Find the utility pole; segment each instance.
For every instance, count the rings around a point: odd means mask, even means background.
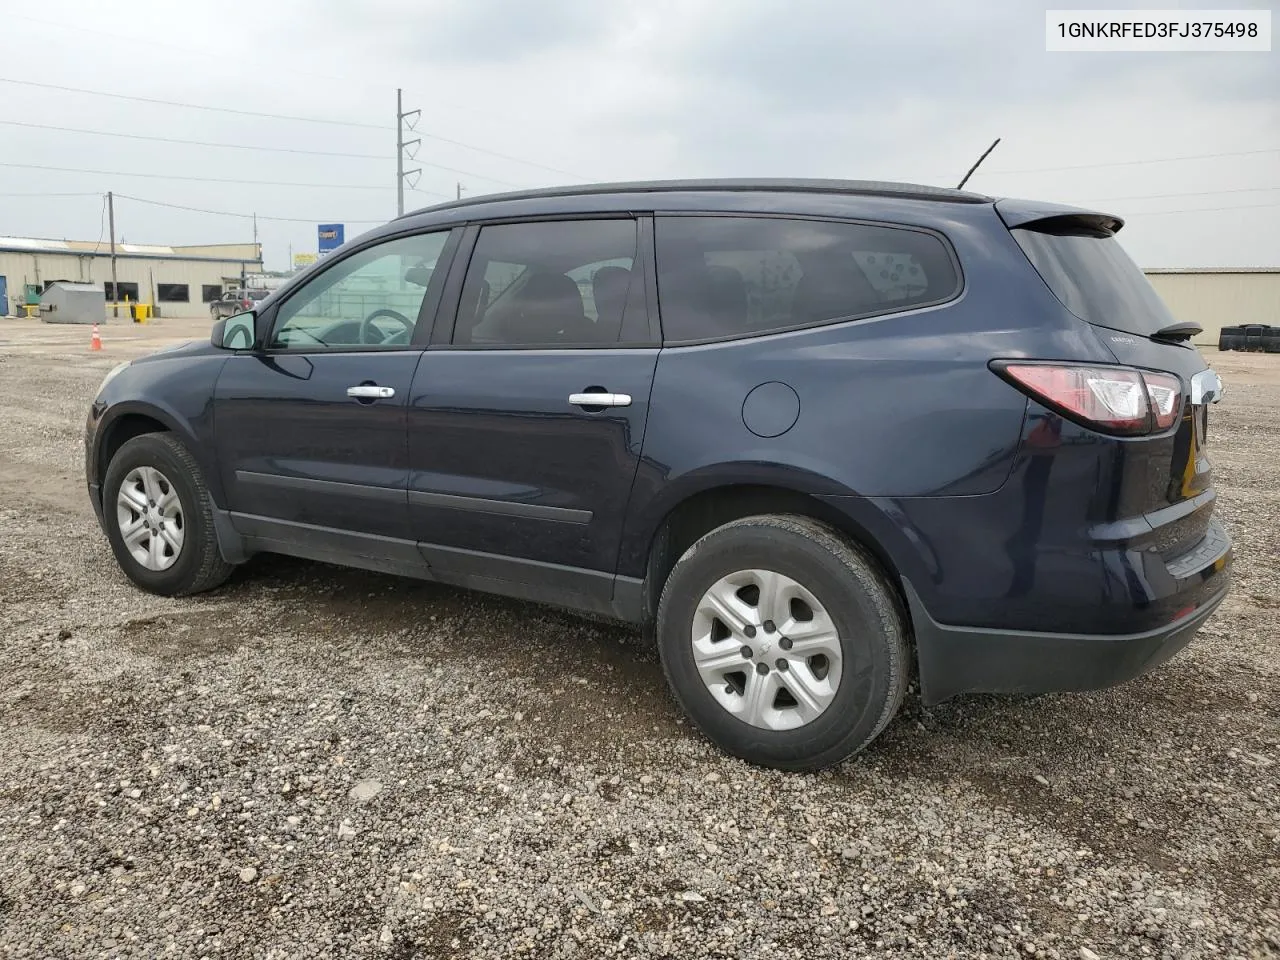
[[[404,188],[405,178],[414,174],[421,174],[421,169],[408,171],[404,170],[404,157],[406,149],[421,144],[421,139],[405,141],[404,137],[406,120],[420,116],[421,111],[417,109],[405,112],[402,105],[402,88],[397,88],[396,156],[397,166],[396,178],[397,184],[397,216],[404,214]],[[413,127],[408,128],[411,132]]]
[[[459,200],[461,199],[461,194],[463,189],[463,185],[459,182],[457,182],[456,187],[456,199]]]
[[[114,212],[113,193],[109,190],[107,197],[110,238],[110,261],[112,285],[113,317],[118,317],[118,294],[115,231],[114,226]]]

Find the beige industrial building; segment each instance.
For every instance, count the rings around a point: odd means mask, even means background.
[[[0,300],[7,301],[0,313],[17,314],[30,286],[42,291],[58,280],[102,286],[108,303],[127,300],[151,304],[160,317],[209,317],[209,303],[221,297],[224,291],[239,287],[243,276],[262,273],[261,245],[252,243],[177,246],[118,243],[116,247],[117,289],[112,290],[110,246],[103,242],[8,237],[0,236]]]
[[[1148,269],[1143,271],[1177,320],[1197,322],[1204,332],[1193,339],[1198,346],[1217,346],[1221,327],[1260,324],[1280,327],[1280,268],[1192,268]]]

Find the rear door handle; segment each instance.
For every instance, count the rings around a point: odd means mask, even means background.
[[[389,399],[395,396],[394,388],[387,386],[367,385],[349,386],[346,392],[348,397],[359,399]]]
[[[568,399],[571,404],[580,406],[613,407],[621,407],[630,406],[633,398],[627,394],[623,394],[599,392],[572,393]]]

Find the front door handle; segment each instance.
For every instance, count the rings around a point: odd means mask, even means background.
[[[387,386],[367,385],[349,386],[346,392],[348,397],[362,400],[389,399],[395,396],[394,388]]]
[[[633,398],[627,394],[623,394],[600,392],[585,392],[572,394],[568,397],[570,404],[586,407],[621,407],[630,406]]]

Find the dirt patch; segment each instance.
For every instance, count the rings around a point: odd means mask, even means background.
[[[251,627],[240,623],[225,609],[205,610],[196,608],[180,612],[129,618],[118,628],[121,642],[132,651],[165,660],[218,656],[234,653],[247,643],[262,642],[261,630],[265,625],[259,621]]]

